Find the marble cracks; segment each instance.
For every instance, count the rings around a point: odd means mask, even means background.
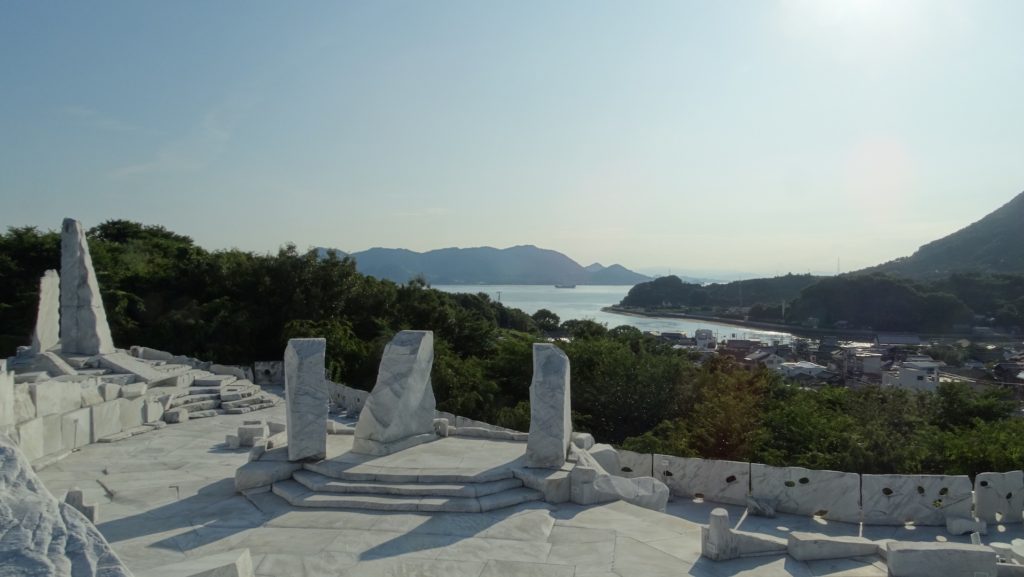
[[[354,433],[353,452],[374,455],[387,455],[436,438],[433,425],[436,404],[430,377],[433,360],[433,333],[429,331],[407,331],[400,331],[386,347],[381,361],[376,383],[362,410]]]
[[[309,459],[323,459],[326,455],[326,422],[328,411],[329,397],[325,372],[326,339],[321,338],[290,339],[284,354],[288,460],[293,461]]]
[[[545,343],[534,343],[533,348],[533,377],[530,389],[531,421],[525,462],[528,467],[558,469],[564,465],[571,438],[570,363],[565,353],[553,345]]]

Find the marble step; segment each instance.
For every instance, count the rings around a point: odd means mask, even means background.
[[[229,375],[221,375],[207,374],[209,375],[196,376],[193,384],[196,386],[220,386],[229,385],[238,380],[237,377]]]
[[[311,490],[316,492],[346,494],[369,494],[378,495],[434,497],[479,497],[522,487],[522,482],[516,478],[480,483],[392,483],[357,481],[346,481],[324,476],[311,471],[300,470],[293,473],[293,479]]]
[[[479,497],[433,497],[323,493],[314,491],[296,481],[290,479],[274,483],[272,487],[273,492],[295,507],[323,508],[364,509],[381,511],[432,512],[484,512],[529,502],[542,500],[543,494],[531,489],[517,488]]]
[[[481,470],[465,469],[419,468],[402,469],[355,465],[351,463],[337,461],[325,460],[303,465],[304,469],[329,477],[346,481],[373,481],[389,483],[450,483],[454,484],[483,483],[513,478],[512,468],[496,468]]]
[[[225,409],[239,408],[263,403],[266,400],[259,396],[250,396],[235,400],[229,400],[225,398],[225,395],[221,395],[222,404],[220,405]]]
[[[188,407],[197,403],[212,401],[219,401],[221,396],[217,393],[209,393],[207,394],[192,394],[176,397],[171,400],[168,408]],[[206,407],[210,409],[214,407]]]

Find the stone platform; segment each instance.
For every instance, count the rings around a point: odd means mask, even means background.
[[[700,526],[707,523],[711,509],[722,505],[682,499],[670,502],[665,514],[619,502],[596,506],[531,502],[482,513],[297,508],[270,491],[247,498],[234,492],[233,472],[248,459],[248,450],[229,450],[223,441],[250,415],[222,415],[185,423],[113,443],[90,445],[38,473],[48,489],[60,498],[70,487],[80,486],[87,502],[99,504],[98,527],[124,562],[138,575],[150,568],[249,547],[258,577],[398,576],[493,577],[498,576],[603,577],[718,576],[885,577],[887,568],[878,556],[830,561],[799,561],[780,555],[715,562],[700,557]],[[787,515],[771,519],[744,516],[742,507],[726,506],[737,528],[782,537],[794,531],[930,542],[969,542],[968,536],[952,537],[939,527],[872,527]],[[489,455],[459,454],[460,443],[445,442],[418,450],[446,451],[446,465],[480,471],[516,461],[520,444],[502,445]],[[984,542],[1007,542],[1024,535],[1020,524],[992,527]],[[281,404],[260,414],[280,421],[285,408]],[[420,460],[416,467],[427,470],[437,463]],[[377,466],[365,461],[352,466]]]
[[[514,472],[523,466],[526,443],[454,437],[442,438],[388,455],[376,456],[352,453],[353,435],[330,435],[328,439],[328,458],[318,462],[305,464],[291,479],[274,483],[272,491],[295,507],[366,509],[387,511],[484,512],[543,499],[542,493],[524,487]]]

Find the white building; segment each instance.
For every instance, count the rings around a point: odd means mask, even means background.
[[[905,362],[882,374],[882,386],[895,386],[915,390],[921,390],[934,391],[939,383],[939,369],[942,363],[932,360],[914,360]]]
[[[694,334],[697,348],[701,350],[714,350],[716,347],[716,339],[713,332],[709,329],[697,329]]]

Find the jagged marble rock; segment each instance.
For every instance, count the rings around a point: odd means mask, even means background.
[[[61,349],[64,353],[86,355],[109,354],[115,351],[88,245],[81,224],[69,218],[63,221],[61,241],[60,306],[60,327]]]
[[[60,318],[60,277],[56,270],[46,270],[40,281],[40,293],[36,324],[32,335],[31,352],[35,354],[51,350],[59,344]]]
[[[130,577],[131,573],[121,562],[103,536],[90,521],[71,505],[59,502],[43,485],[20,450],[7,436],[0,434],[0,575],[44,575],[60,577]]]
[[[284,353],[286,391],[288,454],[289,460],[323,459],[326,455],[326,441],[327,437],[325,424],[328,412],[329,398],[325,375],[326,340],[322,338],[290,339]]]
[[[565,462],[572,435],[571,409],[570,364],[565,353],[550,343],[534,343],[533,348],[533,377],[530,389],[531,422],[525,459],[527,467],[559,469]]]
[[[400,331],[385,348],[379,369],[377,381],[361,412],[354,433],[353,452],[374,455],[390,454],[437,438],[433,425],[436,405],[430,375],[433,359],[433,333],[429,331]]]

